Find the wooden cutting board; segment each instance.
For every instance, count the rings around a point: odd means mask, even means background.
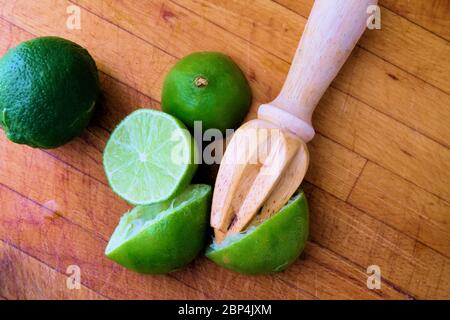
[[[318,107],[313,121],[318,134],[310,144],[311,166],[304,183],[311,209],[311,240],[301,258],[286,272],[271,276],[249,277],[230,272],[201,257],[184,270],[165,276],[145,276],[128,271],[106,259],[103,252],[110,235],[128,205],[109,189],[102,167],[102,151],[112,129],[125,115],[138,108],[158,108],[164,75],[178,59],[193,51],[220,51],[229,54],[244,70],[251,83],[255,98],[253,109],[248,118],[254,117],[257,104],[272,100],[281,87],[313,2],[309,0],[169,0],[114,0],[0,0],[0,55],[20,42],[37,36],[58,35],[75,41],[89,50],[99,65],[103,97],[93,123],[80,138],[57,150],[38,150],[10,143],[0,130],[0,297],[5,299],[42,298],[62,299],[69,298],[109,299],[128,298],[161,299],[231,298],[350,299],[411,299],[450,298],[450,14],[450,0],[423,1],[381,0],[381,30],[367,32]],[[381,273],[381,289],[368,289],[368,266],[378,266]],[[79,8],[81,29],[68,29],[67,20]],[[81,282],[79,289],[71,282],[78,270]]]

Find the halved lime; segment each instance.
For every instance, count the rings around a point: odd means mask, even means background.
[[[211,194],[211,187],[207,185],[191,185],[185,191],[175,198],[160,203],[144,206],[137,206],[122,217],[107,246],[105,253],[109,258],[126,267],[137,272],[158,274],[170,272],[180,268],[192,261],[204,247],[209,215]]]
[[[174,117],[159,111],[148,109],[140,109],[127,116],[115,129],[108,142],[104,151],[103,162],[107,178],[113,190],[120,196],[129,202],[138,205],[149,204],[167,200],[185,188],[190,182],[197,168],[194,159],[197,149],[194,139],[184,125]]]
[[[219,265],[237,272],[249,274],[266,274],[281,271],[287,268],[299,257],[305,246],[308,238],[309,230],[309,220],[308,207],[305,195],[301,192],[294,195],[284,207],[276,214],[256,227],[251,227],[244,232],[227,237],[224,241],[219,244],[213,242],[206,252],[207,257]]]

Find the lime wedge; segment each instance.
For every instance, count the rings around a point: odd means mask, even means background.
[[[170,272],[180,268],[192,261],[204,247],[208,225],[211,195],[211,187],[207,185],[190,185],[185,191],[175,198],[160,203],[144,206],[137,206],[122,217],[107,246],[105,253],[109,258],[126,267],[137,272],[157,274]]]
[[[242,233],[232,235],[226,238],[219,244],[213,242],[206,252],[206,256],[217,264],[237,272],[248,274],[267,274],[284,270],[290,266],[299,256],[305,247],[308,238],[309,230],[309,218],[308,207],[305,195],[301,192],[294,195],[280,211],[270,218],[259,225],[251,227]]]
[[[127,116],[114,130],[104,150],[103,162],[107,178],[114,192],[130,203],[137,205],[149,204],[167,200],[185,188],[190,182],[198,166],[194,162],[195,154],[197,150],[194,140],[184,125],[174,117],[159,111],[148,109],[140,109]]]

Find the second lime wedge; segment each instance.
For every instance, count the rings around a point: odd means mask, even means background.
[[[264,222],[241,233],[232,235],[228,237],[220,244],[213,242],[206,253],[207,257],[219,265],[237,272],[248,274],[267,274],[282,271],[289,267],[299,256],[305,247],[309,233],[309,212],[306,198],[303,191],[294,195],[280,211]]]
[[[103,162],[107,178],[113,190],[131,204],[139,205],[150,204],[166,200],[183,190],[190,182],[196,170],[197,166],[194,161],[197,150],[194,140],[184,125],[174,117],[159,111],[148,109],[140,109],[127,116],[114,130],[105,148]]]

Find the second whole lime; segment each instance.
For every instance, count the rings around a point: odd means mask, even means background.
[[[252,101],[251,89],[247,80],[237,64],[229,57],[223,54],[214,52],[197,52],[189,55],[182,59],[171,69],[164,82],[162,97],[162,107],[164,111],[180,119],[190,128],[194,128],[194,121],[201,121],[203,130],[214,128],[223,132],[227,129],[233,129],[239,126],[248,112]]]

